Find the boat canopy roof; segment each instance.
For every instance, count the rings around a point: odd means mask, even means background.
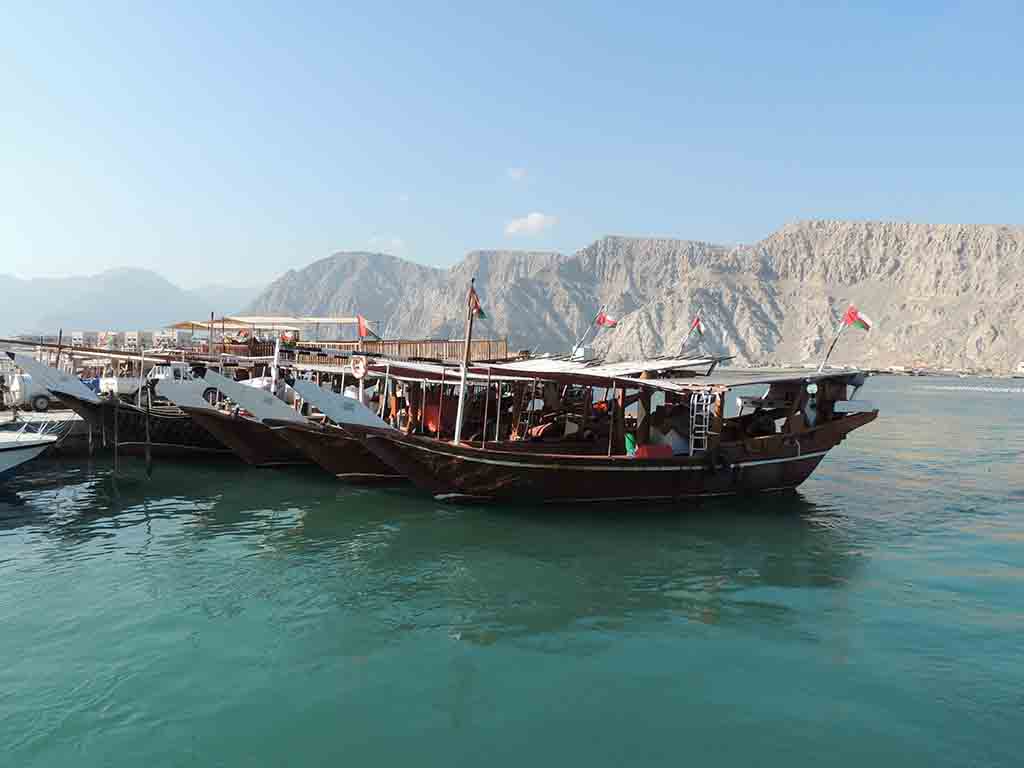
[[[457,382],[461,376],[461,365],[417,361],[375,359],[367,365],[367,376],[376,378],[387,376],[402,380],[439,382],[443,379],[448,384]],[[535,376],[507,372],[490,375],[490,381],[509,381],[532,380]],[[488,380],[487,369],[471,365],[467,375],[467,380],[473,383],[483,383]]]
[[[696,356],[698,357],[663,357],[608,363],[601,361],[580,361],[568,359],[554,359],[538,358],[507,363],[498,363],[487,365],[491,370],[512,371],[532,377],[544,378],[551,375],[560,374],[591,376],[601,378],[615,378],[639,375],[652,372],[667,372],[711,368],[730,358],[724,357]]]
[[[593,384],[600,386],[617,379],[644,374],[651,371],[680,373],[685,370],[692,376],[698,375],[697,371],[687,369],[708,369],[725,358],[697,357],[693,358],[654,358],[649,360],[627,361],[612,364],[559,358],[536,358],[498,363],[471,363],[466,379],[476,382],[491,380],[517,381],[532,380],[554,381],[566,384]],[[443,376],[446,382],[453,382],[461,377],[461,365],[421,361],[404,361],[375,358],[368,366],[368,374],[374,376],[388,375],[399,379],[439,381]]]
[[[616,385],[640,388],[644,387],[673,392],[684,392],[696,389],[713,389],[724,390],[747,386],[779,384],[790,382],[810,383],[825,380],[839,380],[858,386],[863,383],[867,375],[860,370],[852,369],[818,371],[805,369],[727,369],[713,372],[709,375],[682,379],[665,378],[649,379],[640,379],[628,377],[618,379]]]
[[[358,325],[358,317],[354,316],[323,317],[237,315],[215,318],[212,323],[215,331],[222,328],[234,330],[245,329],[295,331],[318,325]],[[209,329],[212,321],[207,320],[185,320],[169,326],[167,328],[180,330]]]
[[[658,358],[607,364],[597,364],[566,360],[535,359],[499,364],[471,364],[466,379],[475,385],[488,381],[552,381],[565,385],[651,389],[677,393],[711,389],[721,390],[747,386],[791,382],[808,383],[824,379],[844,380],[848,383],[862,383],[864,375],[860,370],[827,370],[820,372],[810,369],[732,369],[716,370],[717,364],[726,358],[697,357],[693,358]],[[461,377],[461,366],[415,361],[391,361],[376,359],[367,364],[367,376],[374,378],[389,376],[400,380],[437,382],[444,378],[446,383],[456,383]]]

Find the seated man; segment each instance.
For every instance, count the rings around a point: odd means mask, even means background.
[[[748,436],[753,437],[770,436],[776,434],[776,425],[774,420],[768,412],[758,407],[751,416],[746,432]]]
[[[689,448],[688,429],[680,430],[676,422],[685,419],[676,415],[677,412],[683,412],[682,408],[675,408],[671,417],[666,418],[663,409],[658,408],[652,420],[649,444],[654,445],[667,445],[671,447],[673,455],[689,455]]]

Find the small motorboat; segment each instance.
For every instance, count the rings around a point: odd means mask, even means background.
[[[30,431],[25,427],[17,431],[5,430],[0,431],[0,480],[6,479],[13,474],[24,464],[37,457],[60,440],[61,436],[57,434],[50,434]]]

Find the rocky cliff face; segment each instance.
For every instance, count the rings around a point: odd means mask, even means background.
[[[387,336],[460,336],[463,329],[466,286],[472,276],[491,319],[483,323],[482,334],[508,335],[513,347],[566,351],[603,303],[620,319],[619,327],[599,332],[592,346],[610,358],[676,352],[696,311],[702,311],[708,334],[698,342],[703,351],[731,354],[743,363],[816,361],[820,358],[846,305],[853,302],[876,322],[870,334],[849,330],[834,352],[834,361],[879,366],[895,364],[1010,369],[1024,356],[1024,228],[996,226],[814,221],[789,225],[756,244],[733,247],[673,239],[606,237],[571,255],[541,252],[475,251],[450,270],[430,269],[381,254],[341,253],[280,277],[249,308],[252,312],[319,314],[359,312],[380,321]]]

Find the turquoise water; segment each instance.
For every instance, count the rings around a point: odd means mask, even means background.
[[[4,766],[469,765],[577,764],[850,765],[1024,765],[1024,395],[1019,382],[877,378],[862,393],[883,408],[881,420],[851,436],[797,494],[709,503],[691,509],[595,507],[539,510],[439,505],[407,491],[349,489],[312,470],[281,471],[160,464],[148,482],[138,462],[123,460],[124,477],[114,483],[108,463],[40,462],[12,483],[0,502],[0,732]]]

